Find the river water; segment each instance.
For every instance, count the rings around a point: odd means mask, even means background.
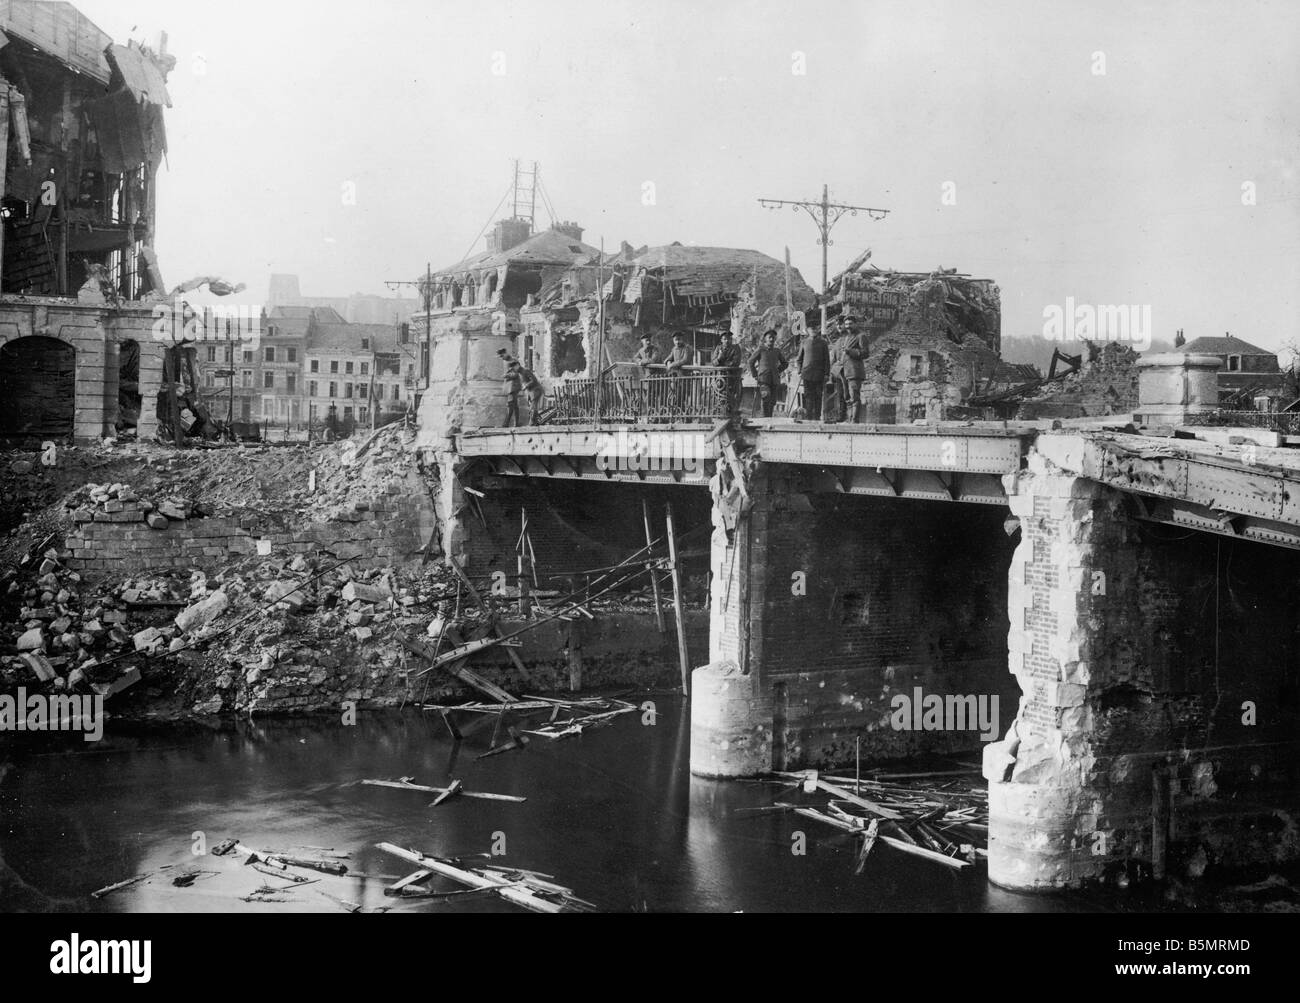
[[[505,850],[499,862],[543,872],[606,911],[1026,911],[1106,908],[1084,897],[1061,899],[1014,894],[878,844],[861,875],[853,876],[853,838],[790,814],[732,815],[736,808],[771,804],[780,789],[771,784],[705,781],[688,773],[689,723],[682,699],[658,695],[653,725],[642,715],[623,715],[607,728],[561,742],[535,738],[526,749],[479,760],[488,745],[492,722],[485,720],[456,745],[438,717],[415,712],[363,717],[351,728],[327,719],[245,722],[219,729],[185,728],[137,732],[108,729],[98,744],[70,736],[34,736],[0,749],[0,909],[7,911],[344,911],[343,903],[396,911],[515,911],[515,907],[489,896],[433,903],[384,898],[383,885],[417,868],[374,847],[381,840],[445,857]],[[327,848],[347,856],[348,876],[330,876],[262,901],[244,901],[257,887],[284,885],[233,858],[194,854],[232,836],[253,849]],[[403,778],[438,787],[460,778],[466,789],[527,797],[522,804],[458,798],[432,809],[429,794],[359,785],[362,778]],[[150,878],[96,900],[89,892],[145,872]],[[173,876],[197,869],[201,872],[188,887],[173,886]],[[793,853],[796,830],[806,832],[806,854]]]

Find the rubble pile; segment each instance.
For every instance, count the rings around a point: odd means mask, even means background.
[[[102,484],[92,483],[77,491],[64,504],[73,505],[72,516],[73,523],[100,522],[131,523],[144,521],[151,529],[164,530],[174,521],[185,521],[193,514],[194,504],[180,497],[167,497],[155,501],[142,497],[132,488],[122,483]]]
[[[424,632],[431,616],[425,611],[442,591],[447,572],[438,568],[413,580],[390,569],[355,574],[347,563],[331,566],[295,554],[291,559],[247,558],[217,574],[168,572],[93,585],[62,564],[67,552],[52,547],[0,580],[0,682],[4,688],[95,693],[110,697],[145,678],[151,699],[149,717],[244,711],[292,712],[338,708],[346,700],[383,705],[403,700],[406,655],[397,638],[398,629]]]

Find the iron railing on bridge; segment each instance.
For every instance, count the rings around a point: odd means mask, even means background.
[[[1285,434],[1300,434],[1300,411],[1217,410],[1218,411],[1189,414],[1184,424],[1192,425],[1250,427],[1267,429]]]
[[[607,375],[600,379],[586,378],[570,379],[554,387],[547,423],[640,422],[707,423],[739,417],[742,381],[740,368],[695,366],[686,368],[681,375],[668,375],[653,371],[649,374]]]

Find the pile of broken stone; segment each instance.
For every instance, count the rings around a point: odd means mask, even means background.
[[[88,484],[78,495],[79,502],[73,510],[72,517],[77,524],[92,522],[128,523],[144,521],[151,529],[164,530],[174,521],[184,521],[192,515],[190,503],[177,499],[167,499],[156,502],[138,496],[134,489],[124,483],[104,484]]]
[[[305,634],[334,655],[361,665],[394,664],[402,647],[392,628],[423,629],[430,590],[438,590],[442,575],[429,569],[418,582],[388,567],[364,572],[304,557],[247,557],[214,575],[195,569],[91,583],[61,562],[69,552],[50,548],[0,580],[0,688],[91,693],[111,697],[152,674],[151,662],[161,660],[191,669],[185,690],[206,696],[201,702],[208,714],[256,703],[269,710],[268,688],[297,681],[289,666],[278,665],[287,634]],[[232,667],[242,667],[243,685],[219,684]],[[316,704],[303,691],[287,706],[307,709]],[[304,668],[304,686],[313,671]]]
[[[19,576],[9,582],[5,599],[18,604],[16,621],[7,626],[12,645],[5,648],[10,654],[0,660],[0,674],[6,686],[45,686],[52,690],[91,692],[110,697],[140,680],[139,670],[115,657],[123,651],[140,650],[128,628],[130,600],[144,593],[129,588],[83,600],[81,575],[61,565],[58,551],[52,548],[36,559],[25,581]]]

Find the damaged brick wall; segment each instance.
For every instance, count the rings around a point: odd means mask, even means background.
[[[273,555],[312,554],[321,553],[340,560],[351,559],[355,568],[364,569],[399,566],[420,560],[434,524],[434,510],[418,474],[410,473],[404,482],[390,485],[385,494],[355,504],[354,509],[331,520],[294,527],[253,514],[190,518],[185,512],[163,507],[175,517],[163,515],[137,500],[113,504],[114,512],[80,510],[77,529],[65,539],[71,554],[66,566],[92,577],[168,568],[218,571],[231,561],[256,552],[258,540],[270,540]]]
[[[762,477],[754,508],[735,535],[739,548],[714,546],[712,660],[734,663],[754,676],[753,713],[771,722],[772,762],[792,767],[836,765],[851,761],[858,736],[864,757],[879,759],[980,747],[978,730],[894,730],[890,721],[894,695],[923,693],[998,696],[999,713],[1009,719],[1015,708],[1015,688],[1002,674],[1006,635],[1005,570],[1013,548],[1002,527],[1004,513],[998,509],[947,503],[800,495]]]

